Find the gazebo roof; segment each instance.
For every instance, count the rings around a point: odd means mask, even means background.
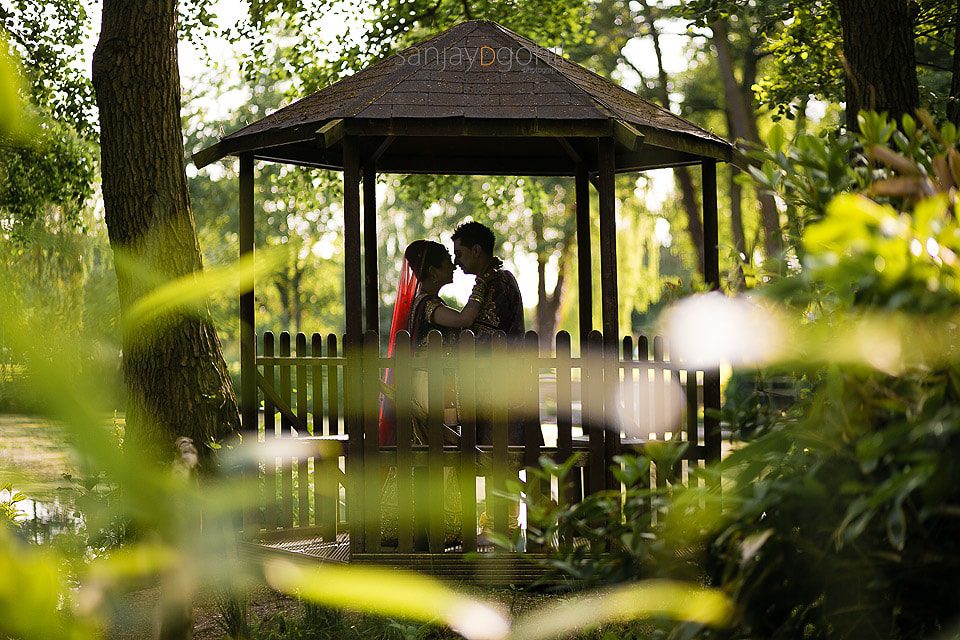
[[[227,156],[253,152],[255,158],[342,170],[341,140],[344,135],[358,135],[362,158],[375,160],[378,172],[415,173],[454,173],[538,175],[572,175],[578,159],[593,167],[597,149],[590,139],[614,135],[618,141],[616,168],[618,172],[699,163],[706,159],[729,161],[732,146],[721,138],[496,23],[478,19],[458,25],[283,108],[227,136],[193,157],[201,167]]]

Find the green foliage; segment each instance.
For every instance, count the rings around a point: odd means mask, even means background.
[[[0,527],[7,526],[19,527],[21,514],[18,504],[24,501],[26,497],[23,493],[13,487],[11,483],[0,484]]]
[[[28,240],[29,229],[34,228],[77,226],[82,231],[96,180],[96,148],[90,141],[82,139],[68,124],[54,120],[39,126],[29,148],[0,146],[0,230],[14,242],[23,243]]]
[[[765,65],[763,74],[752,88],[759,104],[772,110],[774,120],[797,118],[810,96],[831,102],[841,102],[844,98],[843,39],[837,0],[750,0],[692,0],[678,4],[677,13],[701,26],[709,26],[715,19],[724,19],[747,24],[759,37],[757,44],[769,62]],[[917,52],[917,73],[922,85],[920,93],[921,104],[942,117],[950,92],[949,84],[955,24],[953,5],[939,0],[920,0],[913,3],[915,44]]]
[[[764,33],[763,52],[771,56],[771,66],[752,88],[759,103],[776,111],[773,120],[797,118],[797,111],[805,106],[805,101],[796,99],[810,96],[830,102],[841,102],[844,98],[844,74],[839,52],[842,48],[842,35],[837,4],[834,0],[820,0],[812,2],[795,3],[789,19],[784,21],[779,28]]]
[[[665,471],[676,467],[687,448],[686,443],[662,442],[649,445],[647,456],[626,455],[617,457],[611,472],[626,489],[623,497],[619,491],[595,493],[574,504],[559,504],[547,498],[528,507],[527,541],[553,550],[548,566],[552,570],[543,578],[546,584],[556,583],[567,589],[614,584],[656,577],[696,579],[698,569],[685,560],[690,555],[684,547],[687,541],[665,535],[667,506],[681,485]],[[538,468],[528,469],[529,482],[548,482],[555,476],[560,483],[569,482],[576,458],[559,465],[544,456]],[[656,487],[651,488],[651,471],[661,480]]]
[[[80,0],[16,0],[0,7],[0,30],[21,61],[25,83],[24,91],[28,100],[43,118],[62,123],[75,130],[81,139],[92,140],[96,138],[96,119],[92,83],[83,71],[83,42],[90,25],[86,4]]]
[[[960,451],[960,370],[955,355],[916,364],[893,357],[891,370],[876,369],[869,352],[863,364],[798,367],[812,390],[783,415],[765,424],[745,446],[729,456],[718,468],[725,481],[724,512],[709,538],[712,580],[737,600],[741,607],[740,630],[751,637],[920,638],[945,628],[956,612],[960,554],[956,510],[960,500],[955,457]],[[875,354],[916,342],[949,345],[955,320],[957,228],[954,193],[929,196],[950,177],[936,170],[939,160],[956,154],[953,130],[925,126],[926,134],[908,118],[900,131],[881,116],[865,114],[860,138],[835,140],[799,139],[794,147],[767,152],[780,155],[779,193],[810,221],[803,234],[802,271],[769,289],[767,295],[794,305],[794,311],[829,327],[873,313],[895,324],[894,312],[911,314],[903,333],[888,334],[869,350]],[[863,195],[828,195],[846,190],[863,191]],[[853,166],[843,168],[840,158],[854,159]]]
[[[751,155],[760,165],[750,167],[751,178],[761,187],[782,199],[796,223],[788,235],[798,256],[803,256],[805,249],[801,240],[807,225],[823,219],[835,193],[866,191],[880,202],[901,209],[919,198],[949,189],[957,180],[950,167],[956,166],[956,128],[949,122],[938,128],[925,113],[921,113],[921,123],[909,116],[904,116],[899,129],[882,114],[866,112],[858,115],[861,131],[857,134],[826,132],[818,134],[800,134],[787,146],[785,131],[775,124],[767,137],[767,147],[753,151]],[[937,238],[942,221],[928,220],[927,208],[920,211],[920,227],[912,229],[924,243],[932,232]],[[884,230],[891,233],[909,233],[915,224],[895,214],[885,225],[897,222],[893,228],[886,226]],[[844,247],[844,251],[857,250],[860,244]],[[851,226],[848,233],[862,233]],[[860,218],[874,214],[861,213]],[[853,266],[844,262],[844,268]]]
[[[960,454],[960,361],[956,352],[958,239],[955,161],[956,130],[951,126],[937,127],[922,113],[922,127],[908,117],[899,128],[880,115],[863,113],[859,138],[802,136],[791,144],[777,127],[770,133],[765,168],[755,174],[804,220],[800,266],[761,292],[799,320],[790,354],[818,354],[739,374],[727,389],[725,417],[744,441],[714,468],[692,475],[687,487],[659,482],[651,487],[650,467],[667,469],[683,449],[648,442],[645,457],[621,457],[613,470],[627,492],[599,494],[570,507],[547,502],[529,508],[530,539],[553,549],[550,562],[566,587],[629,582],[640,577],[676,577],[713,584],[738,604],[732,632],[686,624],[674,628],[672,637],[831,638],[922,638],[950,629],[960,602],[960,489],[955,457]],[[855,359],[819,344],[842,333],[863,342]],[[534,481],[567,474],[570,467],[543,460]],[[772,404],[774,386],[790,390],[792,403]]]

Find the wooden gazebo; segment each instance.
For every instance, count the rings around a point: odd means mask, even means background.
[[[364,331],[379,328],[375,181],[377,173],[572,176],[575,182],[581,338],[585,341],[593,329],[591,277],[589,187],[592,183],[599,193],[601,329],[604,352],[619,350],[614,175],[620,173],[698,164],[702,172],[705,281],[719,289],[716,162],[731,160],[730,143],[496,23],[477,19],[458,25],[256,121],[194,155],[198,168],[231,155],[240,159],[240,253],[254,252],[254,160],[271,161],[342,171],[344,179],[345,296],[346,344],[359,345]],[[258,386],[283,413],[283,403],[273,389],[264,389],[258,367],[253,291],[241,296],[241,403],[244,428],[255,429],[258,421]],[[701,373],[703,407],[719,407],[719,375],[710,369]],[[719,457],[719,431],[714,419],[707,417],[702,459]],[[307,417],[286,406],[292,425]],[[297,363],[274,358],[266,366]],[[358,437],[358,454],[364,447],[362,433]]]

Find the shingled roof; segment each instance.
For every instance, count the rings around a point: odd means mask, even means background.
[[[578,154],[589,163],[593,152],[588,139],[611,134],[626,142],[618,149],[617,171],[697,163],[704,159],[729,160],[731,147],[725,140],[496,23],[477,19],[458,25],[283,108],[231,134],[194,157],[199,167],[228,155],[251,152],[258,158],[342,169],[338,141],[343,134],[357,134],[369,140],[369,152],[378,147],[378,171],[454,173],[516,173],[534,175],[569,175]],[[381,143],[388,136],[391,140],[387,149]]]

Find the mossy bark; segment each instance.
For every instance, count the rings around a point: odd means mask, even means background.
[[[126,319],[136,301],[162,283],[202,270],[200,249],[188,196],[180,115],[180,84],[177,55],[177,8],[175,0],[104,1],[101,36],[93,59],[93,79],[100,116],[102,189],[110,244],[117,258],[118,289],[122,316]],[[127,422],[128,441],[172,453],[176,436],[191,436],[202,452],[211,438],[218,439],[239,429],[238,408],[221,349],[206,305],[197,310],[171,314],[145,328],[125,325],[122,337],[124,379],[128,390]]]

